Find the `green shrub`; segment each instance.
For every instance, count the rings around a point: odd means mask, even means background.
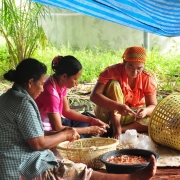
[[[48,68],[48,75],[52,74],[51,67],[51,62],[54,57],[58,55],[66,56],[67,55],[73,55],[82,63],[83,67],[83,71],[82,75],[79,80],[80,83],[87,82],[95,82],[99,74],[103,70],[108,66],[122,61],[122,54],[124,50],[103,50],[98,47],[93,49],[86,48],[82,49],[70,47],[61,46],[60,48],[56,48],[50,45],[43,50],[39,48],[35,52],[32,57],[36,58],[46,64]],[[168,91],[172,92],[180,90],[180,86],[179,79],[180,75],[179,71],[180,67],[180,55],[179,55],[171,50],[170,52],[162,54],[157,50],[153,50],[148,53],[147,64],[146,62],[145,68],[152,74],[153,74],[156,79],[158,86],[158,90]],[[7,50],[4,46],[0,46],[0,76],[5,70],[9,69],[8,62],[8,55]]]

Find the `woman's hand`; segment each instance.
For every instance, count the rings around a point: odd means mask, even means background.
[[[105,128],[103,127],[93,126],[89,126],[88,129],[88,134],[90,134],[94,136],[100,135],[100,136],[104,134],[106,132],[107,132]]]
[[[68,141],[72,141],[77,140],[81,137],[80,136],[76,130],[75,128],[67,127],[66,128],[65,127],[63,131],[60,132],[64,132],[62,133],[66,135],[66,140]]]
[[[100,120],[96,118],[90,117],[89,119],[89,123],[93,126],[97,126],[105,128],[103,129],[110,128],[109,125]]]
[[[141,108],[137,110],[136,118],[137,117],[138,118],[143,118],[147,116],[147,113],[146,108]]]
[[[119,104],[118,108],[117,109],[119,114],[123,115],[124,116],[132,115],[136,116],[136,112],[135,112],[128,106],[124,104]]]

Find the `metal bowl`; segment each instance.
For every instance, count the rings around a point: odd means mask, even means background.
[[[141,164],[125,165],[127,164],[118,164],[107,162],[107,158],[114,156],[114,157],[122,155],[130,155],[141,156],[149,159],[151,155],[154,155],[156,159],[156,161],[159,157],[160,156],[156,153],[152,151],[141,149],[120,149],[122,150],[118,150],[110,151],[100,156],[100,158],[101,162],[105,164],[107,173],[124,174],[130,174],[141,170],[148,166],[149,162]]]

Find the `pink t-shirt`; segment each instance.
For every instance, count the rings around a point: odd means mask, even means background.
[[[50,76],[46,81],[44,85],[44,90],[36,100],[37,105],[40,112],[41,118],[43,125],[44,130],[52,130],[51,123],[50,125],[49,119],[47,113],[59,113],[62,117],[63,102],[63,98],[66,96],[67,92],[67,88],[65,87],[60,88],[56,80],[53,76]]]

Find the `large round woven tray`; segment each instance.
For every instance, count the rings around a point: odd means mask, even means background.
[[[119,141],[111,138],[83,138],[85,139],[80,139],[75,141],[71,144],[70,148],[67,148],[68,144],[68,141],[63,142],[58,145],[57,148],[62,156],[67,159],[71,160],[76,163],[83,163],[90,167],[94,169],[98,169],[103,167],[104,165],[100,160],[99,158],[100,156],[101,155],[112,150],[116,150],[116,148],[119,143]]]
[[[180,94],[178,93],[179,94],[175,93],[177,94],[172,94],[163,99],[156,107],[154,110],[150,119],[149,128],[148,126],[149,135],[152,139],[152,140],[158,144],[170,147],[175,149],[180,150]]]

